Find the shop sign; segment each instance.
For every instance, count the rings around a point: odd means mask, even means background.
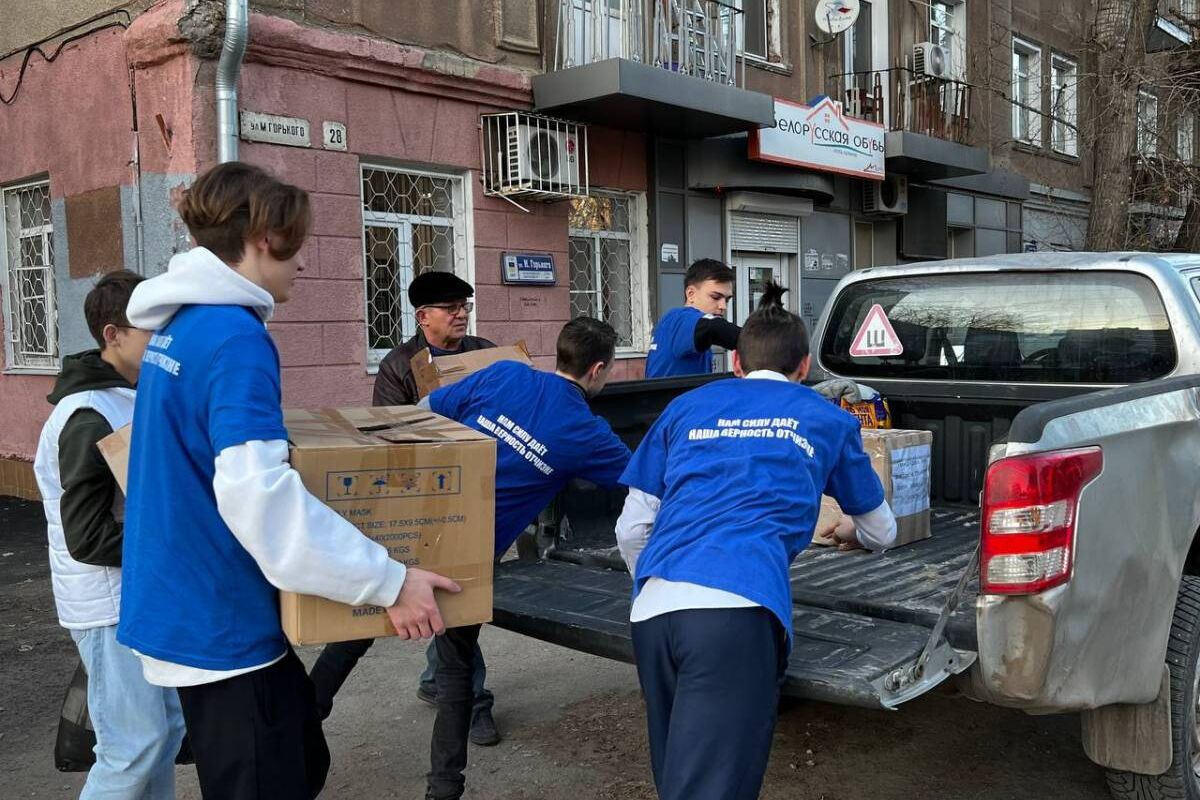
[[[773,127],[751,131],[749,139],[749,157],[754,160],[802,167],[879,181],[884,180],[885,130],[882,125],[844,115],[841,103],[822,96],[810,106],[775,98],[775,123]]]

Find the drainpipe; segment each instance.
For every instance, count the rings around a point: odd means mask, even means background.
[[[216,77],[218,160],[221,163],[238,160],[238,100],[237,87],[248,38],[248,0],[226,0],[226,29]]]

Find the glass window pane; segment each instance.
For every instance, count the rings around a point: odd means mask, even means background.
[[[974,200],[973,196],[954,193],[948,193],[947,200],[947,219],[949,224],[953,225],[970,226],[974,224]]]
[[[1134,383],[1165,375],[1175,367],[1176,353],[1165,310],[1153,283],[1143,276],[1125,273],[1050,273],[1028,272],[1001,274],[937,275],[869,281],[846,287],[831,314],[832,323],[821,345],[822,364],[840,375],[867,378],[937,379],[1064,383]],[[851,358],[848,351],[871,306],[881,304],[904,347],[904,353],[895,357]]]
[[[633,290],[631,278],[630,249],[629,241],[621,239],[601,239],[600,244],[601,269],[602,279],[603,319],[613,326],[618,334],[618,347],[629,347],[633,345]]]
[[[1022,205],[1019,203],[1007,203],[1007,226],[1009,230],[1022,230]]]
[[[765,59],[767,55],[767,25],[766,0],[742,0],[741,5],[742,9],[743,45],[742,49],[745,54]]]
[[[1006,207],[1003,201],[981,198],[976,198],[975,205],[976,220],[975,224],[981,227],[992,227],[1002,229],[1006,227],[1007,215]]]
[[[975,256],[982,257],[1003,254],[1007,251],[1007,236],[1005,230],[996,230],[977,228],[975,232]]]

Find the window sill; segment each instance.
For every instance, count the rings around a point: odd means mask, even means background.
[[[743,55],[742,56],[747,66],[759,69],[763,71],[786,76],[790,76],[794,74],[794,68],[790,63],[778,62],[774,62],[754,56]]]
[[[14,366],[12,367],[6,367],[0,374],[12,376],[58,376],[61,371],[61,366],[49,367],[24,367]]]
[[[1048,151],[1040,145],[1030,142],[1022,140],[1015,140],[1012,145],[1014,150],[1032,155],[1043,156],[1048,155],[1050,151]]]
[[[618,349],[615,355],[615,360],[622,360],[643,359],[648,357],[648,353],[644,351],[633,349]]]

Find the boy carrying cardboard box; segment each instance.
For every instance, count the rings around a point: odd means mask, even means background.
[[[224,163],[201,175],[186,193],[178,210],[198,247],[172,258],[167,272],[138,286],[127,310],[131,324],[155,331],[145,354],[130,451],[125,550],[125,586],[118,640],[141,655],[147,681],[177,688],[205,798],[309,800],[321,791],[330,763],[310,680],[280,628],[279,590],[322,596],[341,603],[384,606],[402,639],[427,637],[444,629],[433,590],[458,591],[454,581],[400,563],[308,492],[290,463],[281,404],[279,356],[265,327],[276,303],[286,302],[303,263],[299,254],[311,223],[308,195],[251,165]]]

